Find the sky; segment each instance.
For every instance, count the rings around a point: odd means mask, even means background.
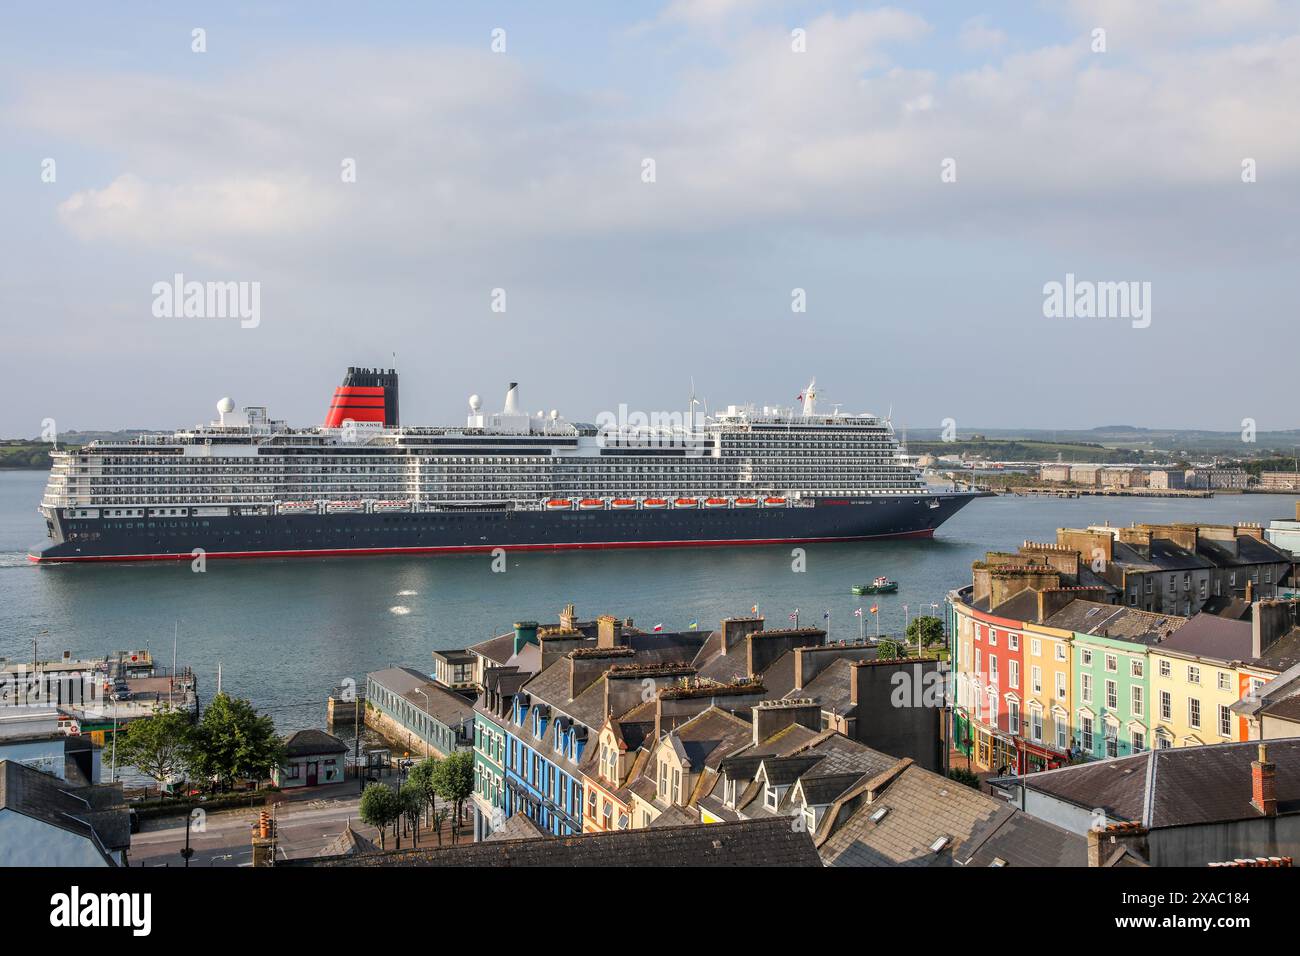
[[[522,404],[587,422],[622,405],[648,412],[683,408],[692,388],[713,407],[791,403],[814,376],[823,402],[892,416],[902,426],[1069,428],[1109,424],[1237,430],[1248,416],[1263,430],[1300,426],[1295,394],[1296,301],[1300,300],[1300,3],[1277,0],[1075,0],[887,5],[749,0],[557,3],[96,3],[10,7],[0,17],[0,437],[37,436],[48,418],[60,429],[184,426],[210,420],[223,395],[299,425],[318,424],[347,365],[399,367],[405,424],[459,424],[471,392],[498,410],[508,381],[519,381]],[[1048,288],[1081,283],[1123,283],[1134,299],[1121,316],[1048,314]],[[179,274],[185,283],[239,284],[257,310],[201,316],[160,300]]]

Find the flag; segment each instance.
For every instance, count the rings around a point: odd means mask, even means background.
[[[863,617],[863,608],[859,607],[854,611],[854,615],[858,617]]]
[[[789,620],[793,621],[797,621],[798,610],[789,614]]]
[[[698,620],[692,620],[689,625],[689,629],[694,629],[698,628]]]
[[[878,614],[878,605],[873,604],[870,609],[871,614]]]
[[[663,630],[663,623],[658,623],[654,625],[653,630],[655,632],[659,632]]]
[[[798,401],[802,401],[804,397],[803,394],[799,394],[796,400]]]
[[[751,612],[754,616],[758,614],[758,605],[756,604],[751,607]]]
[[[830,614],[829,610],[825,610],[823,615],[823,619],[825,620],[829,620],[830,618]]]

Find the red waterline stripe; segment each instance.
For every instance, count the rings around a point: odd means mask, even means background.
[[[677,541],[494,545],[301,550],[235,552],[206,552],[204,557],[210,559],[371,556],[376,555],[460,553],[489,553],[498,548],[508,551],[608,550],[619,549],[732,546],[847,542],[874,539],[891,539],[933,536],[933,528],[919,531],[876,535],[832,537],[751,539],[721,539]],[[191,552],[158,554],[55,557],[45,558],[29,553],[28,560],[33,563],[60,563],[64,562],[194,560]]]

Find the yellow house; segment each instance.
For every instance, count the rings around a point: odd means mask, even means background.
[[[1151,720],[1154,727],[1155,746],[1162,748],[1222,743],[1239,739],[1239,721],[1230,709],[1241,697],[1240,661],[1252,657],[1252,628],[1250,623],[1200,613],[1150,649]]]
[[[1026,622],[1024,658],[1029,732],[1032,740],[1041,727],[1041,738],[1036,741],[1062,754],[1072,746],[1073,732],[1071,723],[1072,705],[1071,656],[1072,631]]]

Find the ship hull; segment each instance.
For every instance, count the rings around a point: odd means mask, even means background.
[[[812,506],[751,509],[541,512],[529,510],[471,510],[416,513],[157,518],[136,521],[58,518],[51,522],[52,545],[28,555],[37,563],[108,561],[192,560],[200,550],[206,559],[317,557],[491,552],[496,549],[525,551],[734,546],[866,540],[876,538],[927,537],[976,495],[949,492],[926,495],[820,500]]]

